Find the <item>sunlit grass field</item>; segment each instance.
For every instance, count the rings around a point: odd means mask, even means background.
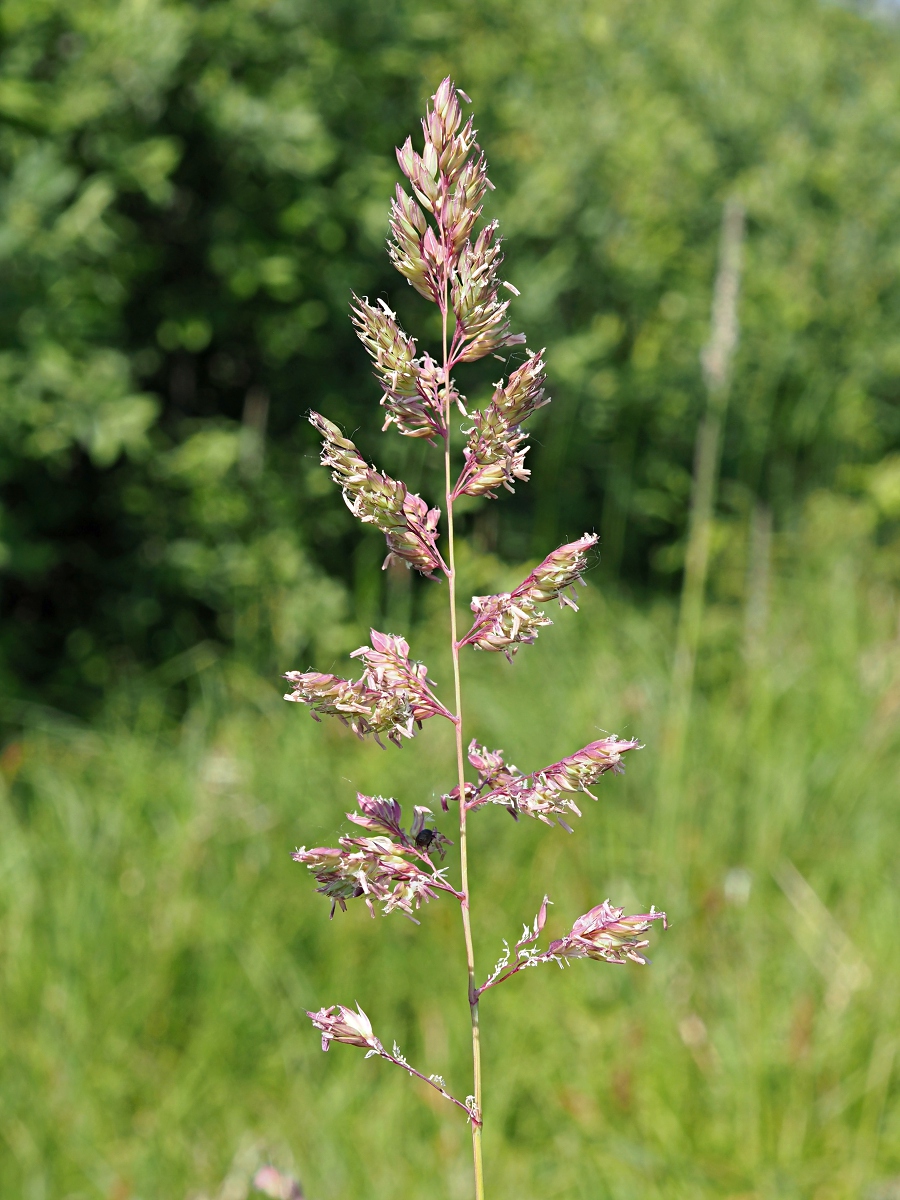
[[[654,933],[650,967],[582,963],[527,972],[484,997],[487,1193],[499,1198],[900,1198],[897,851],[900,828],[900,650],[897,596],[847,543],[777,559],[768,618],[746,629],[744,606],[723,593],[707,614],[682,787],[661,789],[661,741],[674,622],[672,606],[636,607],[592,587],[578,616],[567,612],[510,666],[498,655],[467,658],[468,729],[530,771],[609,731],[643,738],[623,778],[605,777],[573,835],[485,810],[472,817],[476,951],[483,976],[549,892],[551,937],[604,897],[640,912],[653,903],[669,911],[671,929]],[[36,709],[4,752],[0,822],[0,1056],[0,1194],[25,1200],[244,1198],[253,1169],[268,1160],[298,1174],[311,1200],[467,1197],[470,1193],[469,1133],[457,1110],[389,1066],[342,1045],[323,1055],[304,1010],[359,1000],[382,1037],[464,1097],[469,1087],[468,1021],[459,915],[446,899],[424,908],[418,928],[399,915],[373,921],[360,905],[334,918],[290,853],[297,844],[329,844],[358,788],[427,804],[453,779],[449,730],[432,721],[414,742],[383,752],[281,700],[277,681],[221,661],[201,670],[189,715],[174,729],[152,684],[114,696],[106,719],[89,729]],[[444,687],[450,675],[436,617],[418,630],[412,645]]]

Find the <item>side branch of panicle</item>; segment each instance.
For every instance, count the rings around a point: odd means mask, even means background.
[[[562,962],[585,957],[621,965],[628,959],[645,966],[648,960],[639,952],[650,943],[643,935],[648,932],[653,921],[661,921],[664,929],[668,927],[666,913],[651,907],[650,912],[626,917],[623,908],[612,907],[607,899],[576,920],[570,932],[560,939],[551,942],[546,953],[547,960]]]
[[[409,661],[409,644],[401,637],[370,630],[372,645],[359,648],[350,656],[361,658],[366,667],[359,680],[349,680],[330,674],[315,672],[289,672],[284,675],[293,689],[283,698],[308,705],[315,720],[322,715],[335,716],[351,728],[361,739],[370,733],[380,745],[380,735],[385,735],[399,747],[403,738],[412,738],[425,720],[438,715],[454,721],[454,716],[437,700],[429,685],[424,664]]]
[[[318,883],[317,891],[330,899],[332,918],[337,905],[345,912],[347,900],[362,898],[374,918],[374,903],[382,904],[384,916],[397,909],[415,921],[413,911],[443,891],[460,898],[460,894],[446,880],[443,868],[436,868],[430,854],[437,852],[443,859],[446,845],[453,845],[435,826],[431,810],[423,806],[415,806],[413,821],[408,832],[399,824],[402,818],[400,805],[393,798],[373,797],[358,793],[359,812],[346,814],[350,820],[376,835],[364,837],[339,837],[337,847],[298,848],[291,857],[309,869]]]
[[[322,1049],[327,1052],[333,1041],[366,1049],[366,1058],[376,1056],[396,1065],[433,1088],[446,1099],[464,1111],[472,1122],[476,1122],[480,1119],[473,1105],[460,1101],[447,1091],[443,1078],[438,1075],[426,1076],[411,1066],[395,1042],[393,1046],[393,1051],[389,1053],[374,1033],[370,1019],[357,1003],[356,1011],[341,1005],[333,1005],[307,1014],[314,1026],[322,1034]]]
[[[396,316],[382,299],[376,306],[354,295],[352,318],[358,335],[372,359],[383,392],[381,403],[386,412],[384,430],[394,423],[400,433],[412,437],[444,437],[443,402],[441,394],[442,371],[427,353],[417,359],[415,340],[404,332],[397,323]]]
[[[360,456],[353,442],[346,438],[335,424],[316,412],[310,412],[310,421],[324,438],[321,456],[322,465],[331,469],[333,480],[341,486],[345,502],[352,513],[364,523],[372,524],[384,534],[389,550],[384,566],[393,561],[402,562],[430,578],[434,578],[434,571],[447,569],[437,548],[437,532],[440,515],[440,508],[430,509],[420,497],[409,492],[405,484],[377,471]]]
[[[370,633],[371,645],[361,647],[351,653],[349,657],[360,659],[365,665],[364,679],[367,685],[373,689],[403,694],[408,697],[415,721],[421,726],[421,722],[429,717],[439,715],[453,721],[454,717],[432,692],[433,682],[428,680],[427,669],[423,663],[409,660],[410,648],[408,643],[402,636],[381,633],[371,628]]]
[[[478,776],[477,784],[466,784],[466,806],[469,811],[490,803],[505,807],[515,819],[524,814],[552,826],[551,816],[570,833],[571,829],[564,817],[582,815],[572,796],[580,792],[597,799],[590,790],[604,773],[623,773],[622,755],[641,746],[636,740],[627,741],[611,736],[592,743],[556,763],[527,775],[511,764],[507,765],[500,750],[490,751],[472,740],[467,755]],[[459,799],[459,787],[442,798],[442,806],[447,809],[449,801]]]
[[[525,444],[528,435],[521,428],[522,423],[538,409],[550,402],[544,393],[545,368],[541,352],[534,354],[511,375],[506,385],[499,381],[487,409],[475,414],[464,453],[465,465],[452,494],[453,500],[462,495],[495,497],[495,491],[501,485],[512,492],[514,480],[527,481],[531,472],[523,465],[528,448]]]
[[[477,619],[458,645],[472,645],[481,650],[504,652],[510,661],[521,644],[532,644],[537,638],[539,629],[553,623],[537,606],[555,599],[559,601],[560,607],[567,606],[577,611],[575,584],[584,584],[583,575],[587,565],[587,551],[599,541],[597,535],[586,533],[583,537],[552,552],[513,592],[473,597],[470,606]]]
[[[389,222],[392,235],[388,242],[389,255],[395,268],[424,298],[440,305],[442,301],[442,289],[441,270],[444,258],[443,251],[419,204],[398,184],[391,205]],[[422,168],[417,171],[417,177],[423,186],[434,183],[427,171]],[[416,196],[424,202],[424,194],[414,185]],[[406,145],[412,147],[408,139]]]
[[[378,1040],[374,1034],[370,1020],[358,1004],[356,1012],[342,1005],[332,1005],[314,1012],[306,1012],[314,1026],[322,1035],[322,1050],[327,1052],[332,1042],[355,1046],[377,1052]]]
[[[481,230],[474,242],[466,241],[453,265],[450,280],[450,302],[457,323],[452,344],[451,359],[454,363],[476,361],[501,348],[525,344],[525,334],[511,332],[508,313],[509,300],[498,297],[501,285],[514,294],[518,294],[511,284],[501,281],[498,272],[504,258],[500,251],[501,240],[497,232],[498,222],[492,221]]]
[[[477,991],[478,996],[522,970],[549,962],[563,966],[575,958],[589,958],[622,966],[629,959],[641,965],[649,963],[641,951],[650,944],[645,936],[654,921],[660,921],[667,929],[667,915],[651,906],[650,912],[631,916],[624,916],[624,909],[611,906],[608,899],[577,919],[572,928],[564,937],[551,942],[545,951],[540,952],[533,948],[545,925],[549,900],[546,895],[532,927],[524,926],[522,936],[512,949],[504,941],[504,951],[490,976]]]

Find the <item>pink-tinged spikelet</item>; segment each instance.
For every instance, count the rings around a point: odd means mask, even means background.
[[[388,429],[393,423],[402,435],[419,438],[443,438],[445,431],[442,371],[427,353],[417,359],[415,341],[399,327],[396,316],[382,299],[374,306],[367,299],[354,296],[353,322],[359,337],[373,361],[375,372],[383,391],[381,402],[386,414],[383,429]]]
[[[453,844],[435,828],[431,809],[416,805],[409,833],[401,825],[401,807],[394,798],[372,797],[359,793],[357,797],[360,811],[346,816],[357,825],[376,834],[372,837],[340,837],[337,847],[298,848],[291,857],[310,869],[319,885],[316,890],[330,899],[332,918],[338,905],[345,912],[347,900],[363,898],[373,917],[375,903],[381,903],[385,916],[397,908],[412,919],[414,909],[434,898],[442,891],[459,895],[445,879],[443,870],[436,868],[431,858],[435,852],[443,858],[446,846]]]
[[[642,935],[649,931],[653,921],[661,921],[667,929],[667,915],[652,908],[649,913],[624,917],[624,909],[611,906],[608,899],[576,920],[570,932],[562,938],[550,943],[545,955],[547,959],[567,960],[585,957],[621,965],[628,959],[646,966],[647,959],[639,952],[650,943]]]
[[[584,584],[583,573],[587,565],[587,551],[597,543],[598,535],[586,534],[575,542],[564,545],[555,550],[510,593],[473,597],[471,607],[476,616],[473,626],[459,642],[460,646],[470,644],[481,650],[504,652],[510,660],[521,644],[533,644],[540,628],[551,625],[552,621],[536,606],[557,599],[561,607],[567,606],[577,611],[575,584]]]
[[[369,466],[359,454],[353,442],[343,436],[339,428],[320,414],[312,412],[309,419],[324,439],[321,457],[322,465],[331,469],[333,480],[341,486],[345,502],[352,513],[364,523],[375,525],[385,536],[389,551],[384,566],[393,561],[402,562],[430,578],[434,578],[434,571],[447,569],[437,548],[437,530],[441,509],[431,508],[417,495],[411,494],[404,484]]]
[[[541,353],[534,354],[511,375],[506,385],[498,383],[488,407],[482,412],[475,413],[464,454],[465,464],[453,492],[454,499],[462,495],[486,495],[493,498],[496,489],[501,485],[512,492],[514,480],[527,481],[531,472],[524,466],[527,434],[521,430],[522,423],[539,408],[549,403],[544,393],[544,364]]]
[[[253,1188],[274,1200],[304,1200],[303,1191],[298,1181],[270,1165],[260,1167],[253,1179]]]
[[[350,655],[365,662],[365,669],[360,680],[348,680],[334,675],[317,672],[287,672],[284,677],[292,684],[292,691],[284,696],[285,700],[307,704],[316,720],[321,715],[336,716],[361,738],[371,733],[380,744],[380,735],[384,734],[399,747],[403,738],[412,738],[425,720],[440,715],[452,721],[454,717],[435,697],[429,686],[425,665],[409,661],[409,645],[402,637],[380,633],[373,629],[370,633],[372,644],[358,649]]]
[[[590,790],[604,773],[623,773],[622,755],[641,746],[637,740],[620,740],[614,735],[596,741],[551,765],[527,775],[503,761],[502,750],[489,751],[473,740],[469,745],[468,758],[478,773],[478,785],[466,784],[466,806],[471,810],[487,804],[495,804],[506,808],[516,819],[520,814],[536,818],[547,824],[553,824],[552,817],[564,828],[571,831],[564,817],[570,815],[581,816],[581,812],[571,795],[582,792],[597,800]],[[445,812],[449,801],[459,799],[459,787],[441,798]]]

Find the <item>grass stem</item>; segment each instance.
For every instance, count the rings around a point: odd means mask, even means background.
[[[448,374],[446,287],[443,310],[443,342],[445,451],[444,455],[448,550],[447,556],[449,589],[450,635],[454,682],[456,752],[459,792],[460,863],[462,900],[461,907],[465,943],[472,1036],[474,1113],[471,1119],[476,1200],[484,1200],[482,1145],[482,1101],[479,1009],[470,914],[470,893],[468,877],[466,793],[465,789],[462,706],[456,607],[456,584],[450,444],[450,392]]]

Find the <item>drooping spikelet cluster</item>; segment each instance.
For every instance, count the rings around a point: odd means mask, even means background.
[[[385,536],[389,550],[385,565],[392,561],[403,562],[430,578],[436,570],[447,571],[437,547],[437,531],[440,514],[440,508],[430,509],[420,497],[409,492],[405,484],[377,471],[360,456],[354,443],[345,437],[335,424],[316,412],[311,412],[310,421],[324,438],[321,463],[332,470],[332,479],[341,486],[345,502],[352,513],[364,523],[375,525]]]
[[[316,672],[287,672],[284,677],[292,684],[292,690],[283,698],[308,705],[315,720],[321,715],[336,716],[361,738],[371,733],[380,744],[380,735],[384,734],[399,747],[403,738],[412,738],[425,720],[437,714],[453,721],[453,715],[437,700],[428,684],[427,671],[423,664],[409,661],[409,644],[402,637],[381,633],[373,629],[370,633],[372,644],[358,649],[349,656],[361,658],[366,667],[360,679],[351,681],[335,675]]]
[[[647,960],[639,952],[650,943],[643,936],[650,928],[653,921],[661,921],[667,927],[667,915],[651,906],[650,912],[626,917],[623,909],[612,906],[607,899],[576,920],[570,932],[562,938],[550,943],[545,956],[547,960],[567,960],[586,957],[622,965],[628,958],[645,966]]]
[[[363,646],[352,652],[349,657],[360,659],[365,665],[364,678],[369,686],[380,691],[407,696],[414,719],[420,728],[422,722],[432,716],[441,715],[453,721],[453,715],[437,699],[431,690],[427,676],[427,669],[423,663],[409,661],[410,648],[408,642],[401,636],[380,633],[372,628],[370,632],[371,646]]]
[[[374,1034],[371,1023],[366,1013],[357,1005],[356,1011],[341,1005],[332,1005],[314,1012],[307,1012],[314,1026],[322,1035],[322,1049],[327,1052],[332,1041],[368,1049],[377,1052],[380,1043]]]
[[[470,1120],[479,1121],[480,1117],[470,1097],[465,1103],[458,1100],[449,1093],[442,1077],[435,1074],[426,1076],[411,1066],[394,1041],[392,1052],[388,1052],[375,1034],[367,1015],[357,1003],[356,1011],[342,1005],[331,1005],[314,1012],[308,1010],[307,1015],[322,1036],[322,1050],[327,1051],[332,1041],[366,1049],[366,1058],[377,1056],[397,1066],[430,1086],[446,1099],[464,1111]],[[283,1200],[298,1200],[292,1193],[287,1193]],[[266,1194],[276,1195],[274,1191]]]
[[[441,369],[427,353],[417,359],[415,340],[404,332],[397,323],[396,316],[382,299],[373,307],[367,299],[354,296],[355,304],[352,315],[357,334],[373,360],[375,372],[383,391],[381,402],[386,411],[384,431],[393,423],[401,434],[412,437],[442,438],[446,432],[443,409]]]
[[[374,903],[381,903],[385,916],[397,908],[411,918],[413,910],[443,891],[459,895],[446,881],[443,871],[434,867],[429,851],[436,851],[443,857],[448,840],[434,828],[431,810],[423,806],[415,806],[413,821],[408,834],[400,824],[402,817],[400,805],[392,798],[372,797],[359,793],[357,797],[360,812],[347,814],[348,818],[361,827],[378,832],[372,837],[340,837],[338,847],[299,848],[292,855],[294,860],[308,866],[319,884],[316,890],[331,899],[331,917],[337,905],[345,912],[347,900],[362,897],[374,918]]]

